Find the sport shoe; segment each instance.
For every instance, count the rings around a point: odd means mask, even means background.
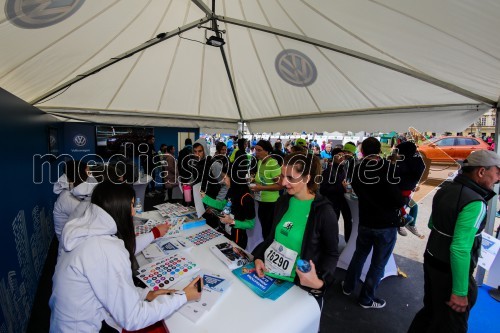
[[[341,288],[344,295],[348,296],[352,293],[351,292],[347,292],[344,288],[344,281],[342,281],[341,284]]]
[[[386,303],[386,301],[382,299],[374,299],[371,304],[366,305],[361,303],[359,303],[360,306],[366,309],[372,308],[373,309],[380,309],[385,307]]]
[[[414,226],[407,225],[406,228],[407,229],[416,236],[421,239],[424,239],[425,237],[425,235],[420,234],[417,228]]]
[[[407,236],[407,234],[406,230],[402,227],[398,227],[397,230],[398,228],[398,233],[402,236]]]

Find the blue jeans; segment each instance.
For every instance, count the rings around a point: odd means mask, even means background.
[[[358,231],[358,236],[356,242],[356,248],[348,268],[344,283],[344,291],[349,292],[354,290],[361,275],[364,264],[372,248],[373,250],[371,264],[358,299],[361,304],[370,305],[375,298],[375,292],[384,274],[384,270],[395,245],[397,237],[397,228],[372,229],[363,226],[359,226]]]

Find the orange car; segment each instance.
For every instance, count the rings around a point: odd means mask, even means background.
[[[473,151],[485,149],[490,150],[494,150],[491,146],[479,138],[459,136],[446,136],[421,145],[418,148],[421,154],[433,161],[440,161],[444,162],[453,160],[462,161]]]

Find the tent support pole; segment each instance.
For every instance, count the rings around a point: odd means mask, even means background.
[[[494,227],[496,214],[497,210],[497,203],[498,199],[499,198],[495,197],[488,202],[487,217],[487,222],[485,227],[484,232],[492,236],[494,232]],[[495,151],[498,155],[498,140],[500,129],[499,115],[498,106],[494,109],[495,111],[495,131],[494,135]],[[484,281],[485,274],[486,270],[482,267],[478,266],[475,279],[478,285],[482,285]],[[499,187],[497,183],[494,188],[494,192],[498,193]],[[500,98],[498,103],[500,105]]]

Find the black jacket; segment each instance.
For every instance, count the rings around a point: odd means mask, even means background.
[[[344,164],[333,163],[328,166],[322,173],[322,181],[320,187],[320,193],[327,198],[332,202],[334,206],[340,206],[339,201],[344,199],[344,188],[342,182],[346,177],[347,174],[344,168]]]
[[[337,264],[339,256],[338,245],[338,234],[339,234],[337,217],[329,200],[318,193],[311,204],[311,208],[304,233],[300,257],[305,260],[312,260],[315,264],[318,277],[324,281],[326,287],[334,282],[334,274]],[[291,196],[287,194],[283,194],[278,200],[276,204],[273,226],[269,235],[253,252],[254,258],[264,260],[264,256],[265,250],[274,242],[276,227],[288,209]],[[298,275],[293,283],[300,286]]]
[[[383,159],[374,160],[365,158],[354,169],[352,183],[353,190],[358,197],[359,205],[359,225],[370,228],[379,229],[399,226],[400,220],[400,208],[404,206],[405,201],[398,186],[398,181],[395,177],[395,165]]]
[[[470,178],[460,173],[452,183],[439,189],[436,193],[433,200],[431,217],[433,227],[430,234],[426,249],[426,256],[429,255],[434,259],[433,263],[439,263],[441,267],[450,267],[450,247],[455,235],[455,227],[458,216],[465,206],[474,201],[482,201],[486,205],[489,200],[494,197],[496,193],[488,189],[482,187]],[[481,234],[486,224],[486,214],[478,227],[471,251],[470,275],[474,271],[481,251],[481,243],[482,239]]]

